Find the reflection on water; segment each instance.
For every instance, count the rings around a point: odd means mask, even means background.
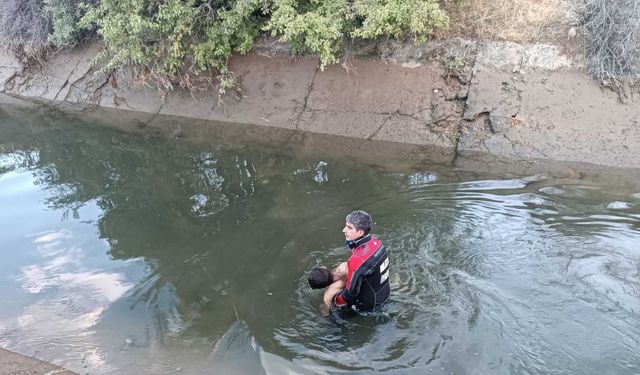
[[[43,118],[5,115],[0,120],[0,300],[0,346],[93,374],[156,373],[292,374],[367,373],[422,374],[426,372],[450,374],[637,374],[640,370],[638,311],[640,307],[640,195],[638,184],[555,177],[551,174],[511,175],[481,175],[427,164],[389,168],[365,164],[323,150],[296,156],[295,150],[269,147],[253,141],[231,143],[220,137],[198,142],[124,133],[62,118],[48,124]],[[358,207],[374,213],[375,231],[390,249],[392,298],[383,314],[340,321],[320,315],[321,295],[306,286],[306,271],[317,264],[335,264],[347,256],[340,230],[346,213]]]

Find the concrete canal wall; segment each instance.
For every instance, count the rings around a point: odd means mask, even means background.
[[[26,67],[8,51],[0,51],[0,92],[9,96],[62,105],[80,110],[101,107],[136,112],[136,125],[153,128],[156,117],[163,115],[292,129],[300,131],[435,147],[429,157],[437,162],[454,165],[462,159],[472,159],[478,155],[500,158],[524,159],[529,158],[582,162],[628,168],[640,168],[640,99],[631,91],[616,91],[604,88],[585,74],[579,57],[569,56],[556,46],[473,41],[456,39],[417,47],[387,43],[376,46],[341,65],[334,65],[321,72],[316,57],[292,57],[285,48],[264,43],[249,55],[233,57],[229,66],[236,75],[241,86],[220,96],[214,90],[190,92],[177,88],[163,97],[154,87],[133,83],[131,70],[107,75],[92,63],[102,46],[94,45],[51,55],[43,65]]]

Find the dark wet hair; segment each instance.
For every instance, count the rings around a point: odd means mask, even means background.
[[[370,214],[362,210],[357,210],[352,212],[346,216],[346,221],[354,226],[358,230],[363,230],[367,234],[370,232],[372,224],[372,218]]]
[[[331,271],[325,268],[318,267],[314,267],[310,272],[308,278],[308,283],[312,289],[319,289],[324,288],[330,285],[333,280],[332,276]]]

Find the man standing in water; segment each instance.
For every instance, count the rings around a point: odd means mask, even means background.
[[[389,260],[385,247],[380,240],[370,234],[372,223],[371,215],[364,211],[358,210],[346,215],[346,223],[342,231],[345,236],[346,243],[352,252],[347,261],[340,264],[334,271],[333,282],[325,291],[324,300],[326,304],[341,309],[351,309],[357,312],[369,312],[377,310],[388,300],[390,295],[389,276]]]

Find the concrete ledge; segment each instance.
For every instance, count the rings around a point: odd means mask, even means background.
[[[42,361],[35,358],[24,355],[0,348],[0,375],[78,375],[73,372],[47,362]]]
[[[0,52],[0,91],[11,96],[85,109],[94,106],[135,113],[136,127],[149,127],[159,115],[177,116],[189,119],[226,122],[240,126],[247,124],[315,133],[441,148],[445,151],[435,153],[435,163],[457,165],[464,159],[482,153],[495,157],[523,160],[532,158],[571,162],[581,162],[628,168],[640,168],[640,106],[636,97],[625,98],[626,105],[615,92],[602,88],[581,71],[581,62],[567,56],[556,46],[490,42],[471,42],[458,39],[415,47],[393,44],[374,46],[370,58],[353,58],[342,66],[336,64],[320,72],[317,59],[312,57],[292,58],[278,50],[271,54],[260,51],[232,58],[229,64],[242,86],[220,97],[214,90],[190,92],[177,88],[164,97],[155,88],[134,83],[131,68],[108,75],[91,65],[100,48],[99,44],[55,55],[41,68],[24,69],[9,52]]]

